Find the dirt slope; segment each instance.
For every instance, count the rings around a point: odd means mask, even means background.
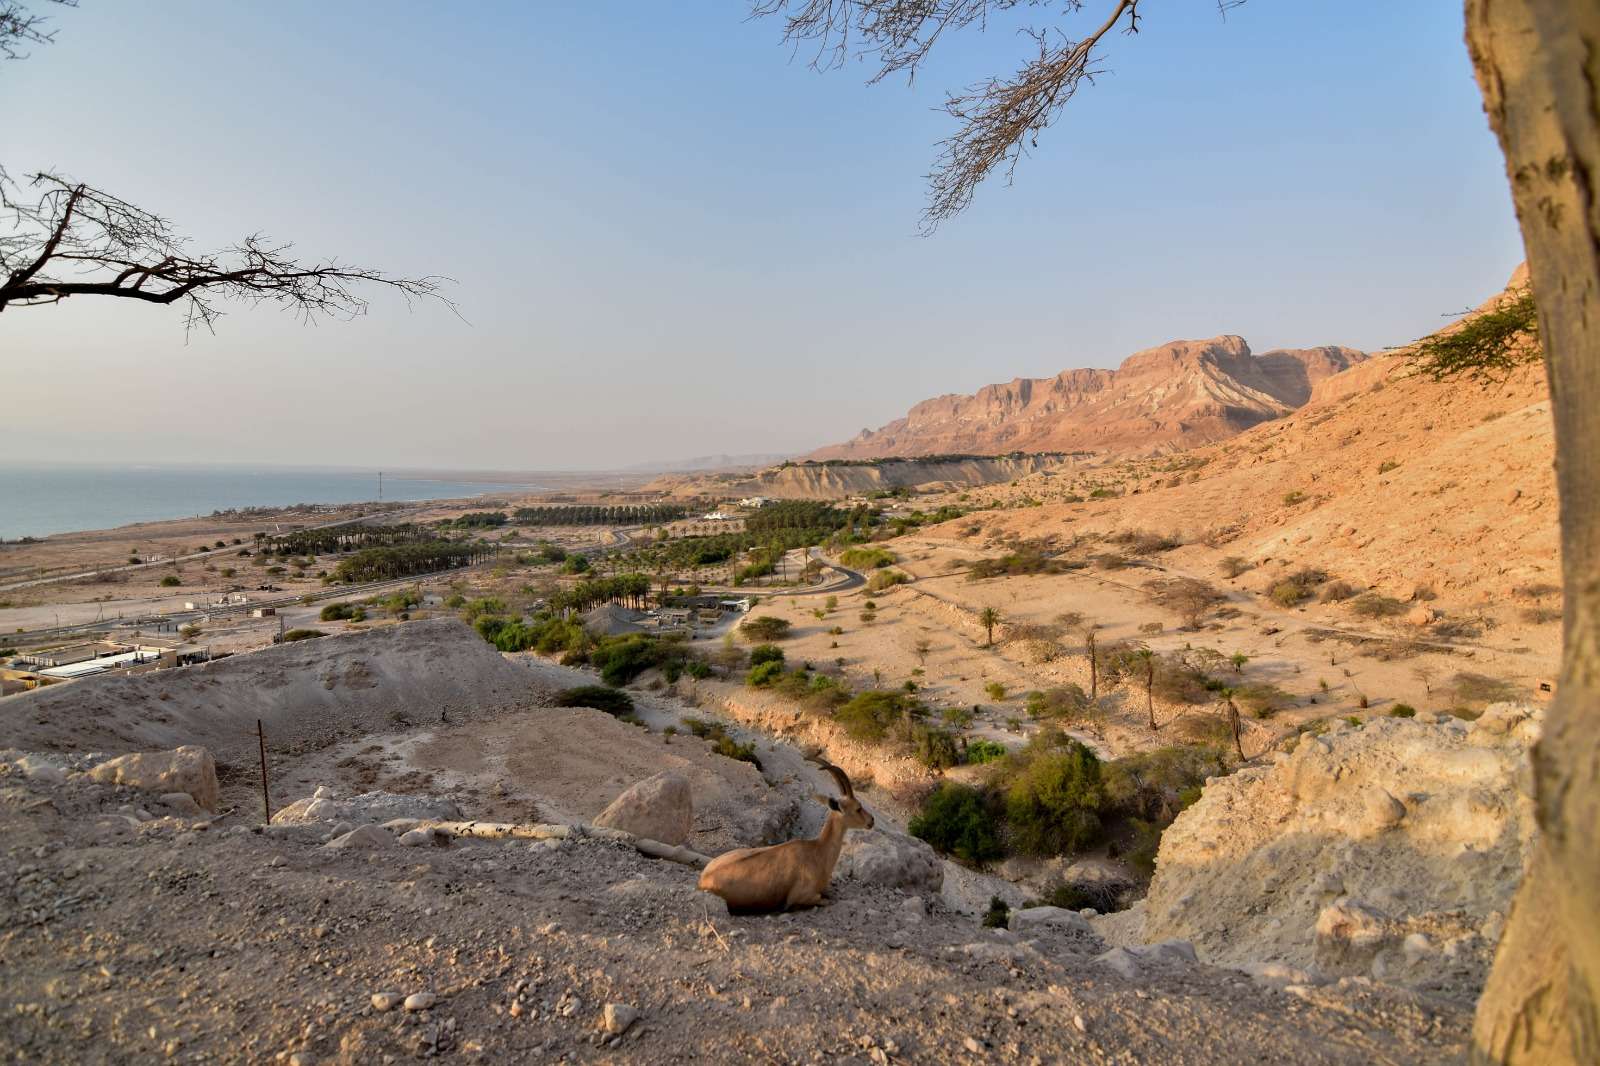
[[[1231,335],[1196,341],[1175,341],[1129,356],[1117,370],[1073,369],[1048,379],[1021,379],[985,387],[972,396],[946,395],[917,404],[905,417],[876,430],[866,430],[848,442],[819,449],[808,457],[819,459],[966,453],[1089,451],[1116,455],[1145,454],[1225,439],[1250,426],[1282,416],[1306,403],[1317,383],[1367,358],[1363,352],[1339,347],[1271,351],[1256,357],[1243,338]]]
[[[262,719],[273,749],[323,747],[341,737],[395,727],[483,716],[541,700],[541,688],[458,620],[441,618],[298,642],[171,671],[94,678],[17,695],[0,703],[0,746],[43,751],[115,751],[168,748],[187,743],[206,745],[223,761],[254,757],[256,719]]]

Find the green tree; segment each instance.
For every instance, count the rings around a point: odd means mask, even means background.
[[[979,623],[984,626],[986,633],[986,647],[993,647],[993,633],[995,626],[1000,624],[1003,620],[1001,613],[995,608],[991,606],[983,608],[979,615]]]

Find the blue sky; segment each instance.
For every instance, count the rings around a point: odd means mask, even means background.
[[[1253,0],[1220,19],[1211,0],[1146,0],[1141,34],[1109,41],[1105,76],[1076,99],[1009,186],[991,180],[968,212],[927,238],[917,233],[925,173],[951,121],[935,110],[944,90],[1011,70],[1029,46],[1006,25],[948,40],[915,82],[868,86],[866,66],[816,74],[782,47],[777,23],[749,20],[741,2],[617,3],[126,3],[86,0],[57,14],[58,43],[0,68],[0,158],[13,173],[51,166],[166,214],[203,246],[261,230],[302,250],[403,273],[449,274],[461,317],[379,295],[366,319],[307,327],[273,309],[232,308],[215,333],[185,336],[177,312],[89,299],[0,315],[6,381],[28,396],[0,422],[0,452],[12,458],[194,460],[510,469],[604,467],[715,452],[801,451],[885,422],[925,397],[1078,366],[1114,366],[1129,353],[1170,339],[1240,333],[1257,349],[1337,343],[1372,349],[1409,340],[1499,288],[1522,255],[1502,168],[1464,52],[1459,0]],[[1101,17],[1093,0],[1068,30]]]

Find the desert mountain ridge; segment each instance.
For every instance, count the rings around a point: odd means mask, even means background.
[[[922,401],[901,418],[876,430],[866,429],[849,441],[820,448],[805,457],[814,460],[1024,452],[1091,452],[1127,456],[1184,449],[1225,439],[1261,423],[1280,418],[1305,405],[1320,382],[1369,358],[1365,352],[1342,346],[1271,350],[1256,356],[1242,336],[1224,335],[1205,340],[1177,340],[1132,354],[1116,369],[1068,369],[1051,378],[1020,378],[984,387],[971,395],[950,394]]]

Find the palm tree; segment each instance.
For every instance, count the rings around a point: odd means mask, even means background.
[[[1098,697],[1098,677],[1096,645],[1096,624],[1089,623],[1084,626],[1084,631],[1086,646],[1086,653],[1091,674],[1091,682],[1090,699],[1094,702]]]
[[[1155,655],[1150,648],[1140,648],[1135,653],[1135,657],[1143,664],[1145,672],[1145,682],[1147,701],[1147,712],[1149,719],[1149,728],[1154,732],[1158,728],[1153,709],[1153,686]]]
[[[1002,617],[999,611],[993,607],[984,607],[979,616],[979,620],[986,630],[986,647],[993,647],[993,633],[994,627],[1002,622]]]
[[[1220,690],[1219,694],[1236,747],[1237,752],[1242,762],[1246,759],[1242,747],[1242,720],[1236,703],[1234,699],[1235,689],[1230,687],[1226,687]]]

